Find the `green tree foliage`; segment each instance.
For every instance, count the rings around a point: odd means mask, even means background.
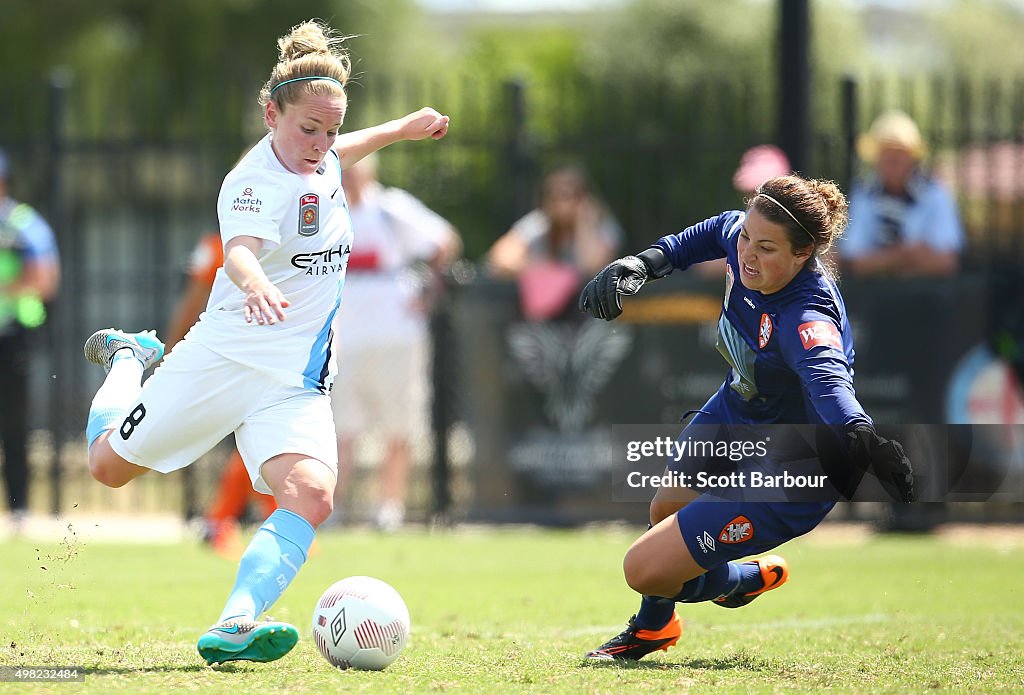
[[[411,189],[461,227],[469,256],[478,256],[530,203],[542,170],[567,159],[584,163],[631,233],[672,228],[680,220],[737,202],[728,180],[743,148],[774,138],[776,3],[761,0],[636,0],[614,10],[584,14],[444,19],[425,16],[413,0],[49,0],[0,0],[0,37],[8,57],[0,86],[23,98],[0,104],[7,137],[40,137],[46,133],[46,79],[54,65],[69,65],[76,76],[68,128],[73,138],[178,143],[176,153],[200,143],[204,158],[214,148],[215,172],[229,166],[243,146],[263,131],[254,97],[276,59],[276,39],[301,20],[319,16],[347,35],[355,66],[347,128],[357,128],[430,103],[453,116],[453,136],[439,147],[398,147],[381,159],[384,180]],[[848,9],[825,1],[814,3],[815,59],[816,98],[833,105],[836,77],[856,63],[859,26]],[[163,195],[167,184],[167,152],[151,152],[155,196]],[[513,104],[510,79],[522,86],[524,113]],[[199,180],[187,165],[180,166],[182,187]],[[835,124],[837,116],[820,105],[819,123]]]
[[[771,66],[766,59],[770,54],[774,32],[773,5],[742,0],[719,0],[715,2],[696,0],[636,0],[608,16],[605,26],[589,41],[586,48],[587,64],[592,74],[616,75],[623,80],[680,84],[688,84],[707,79],[730,79],[743,75],[755,80],[765,80],[771,77]]]
[[[945,59],[940,69],[960,74],[981,75],[986,77],[1002,75],[1018,75],[1024,72],[1024,42],[1020,41],[1024,33],[1024,13],[1019,2],[1004,0],[958,0],[941,8],[931,8],[927,15],[931,25],[939,37],[940,53]]]
[[[413,0],[376,0],[372,3],[354,3],[341,0],[302,0],[296,3],[271,0],[7,0],[0,4],[0,39],[5,47],[5,70],[0,83],[38,98],[27,100],[26,109],[38,104],[49,72],[55,65],[69,66],[89,108],[75,115],[72,125],[87,133],[136,132],[151,135],[200,128],[213,131],[238,128],[244,111],[254,110],[254,96],[277,59],[276,40],[292,26],[311,17],[322,18],[344,34],[362,36],[349,42],[357,73],[372,65],[374,70],[392,71],[415,56],[424,69],[431,65],[429,52],[420,51],[418,24],[423,20]],[[25,119],[25,126],[45,127],[41,119]]]

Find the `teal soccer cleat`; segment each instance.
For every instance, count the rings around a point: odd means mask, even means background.
[[[281,658],[293,648],[298,640],[298,629],[289,624],[275,621],[253,621],[234,618],[214,626],[199,638],[197,648],[200,655],[211,665],[234,660],[245,660],[259,662],[269,662]]]
[[[89,361],[104,367],[105,371],[109,373],[113,356],[119,349],[130,348],[135,356],[143,365],[147,369],[160,360],[164,353],[164,345],[157,337],[153,330],[130,334],[113,328],[96,331],[86,342],[84,348],[85,358]]]

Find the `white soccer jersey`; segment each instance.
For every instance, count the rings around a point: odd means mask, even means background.
[[[273,152],[269,133],[252,149],[224,179],[217,203],[222,242],[244,235],[265,240],[258,260],[271,283],[278,287],[291,305],[285,308],[286,320],[268,326],[244,321],[244,294],[227,276],[223,268],[218,270],[207,309],[187,336],[227,358],[269,374],[287,384],[326,391],[330,388],[336,369],[331,349],[331,326],[339,305],[352,242],[351,224],[341,180],[340,160],[332,151],[316,174],[298,175],[286,170]]]

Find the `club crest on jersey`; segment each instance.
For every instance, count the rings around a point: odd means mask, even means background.
[[[298,233],[303,236],[312,236],[319,232],[319,197],[315,194],[307,194],[300,197],[299,220]]]
[[[734,518],[725,525],[718,535],[718,540],[723,543],[728,544],[735,544],[745,542],[751,540],[754,536],[754,527],[752,522],[746,517],[741,515]]]
[[[838,330],[834,324],[828,321],[804,322],[797,327],[804,350],[809,350],[814,347],[821,346],[827,346],[842,350],[842,340]]]
[[[758,345],[760,349],[764,349],[770,341],[773,330],[773,326],[771,318],[767,313],[763,313],[761,318],[759,330]]]

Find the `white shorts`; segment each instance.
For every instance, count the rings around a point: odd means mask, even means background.
[[[195,341],[179,342],[144,385],[139,398],[128,408],[126,418],[110,434],[109,442],[114,452],[131,463],[165,473],[188,466],[232,432],[256,492],[272,493],[261,475],[261,467],[267,460],[284,453],[302,454],[321,461],[337,473],[337,447],[329,395],[286,385],[264,373],[228,360]]]
[[[342,339],[338,352],[338,371],[332,391],[335,424],[339,436],[354,438],[370,430],[393,436],[402,436],[412,439],[424,436],[427,428],[428,386],[428,346],[425,338],[404,344],[399,343],[373,346],[367,345],[345,345]]]

